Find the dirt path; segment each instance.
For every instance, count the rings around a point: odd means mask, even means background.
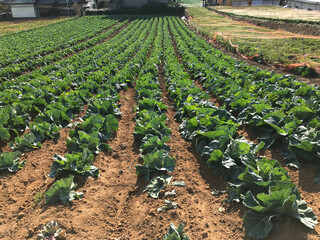
[[[213,189],[226,190],[227,182],[223,179],[214,175],[213,172],[201,159],[191,147],[191,144],[183,140],[178,130],[179,124],[173,119],[176,112],[172,109],[172,105],[169,100],[169,94],[166,88],[166,84],[163,75],[163,69],[160,67],[160,83],[163,94],[163,102],[169,107],[167,115],[168,119],[168,125],[172,131],[171,140],[169,143],[171,155],[176,157],[176,168],[173,174],[174,179],[185,181],[187,188],[182,188],[176,189],[178,195],[177,200],[181,207],[177,212],[178,218],[175,222],[177,225],[179,219],[186,223],[186,231],[192,239],[240,239],[244,238],[244,233],[241,220],[239,216],[242,216],[244,208],[239,204],[226,204],[227,194],[225,193],[215,197],[211,193]]]

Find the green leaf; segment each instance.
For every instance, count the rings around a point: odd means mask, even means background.
[[[51,168],[51,173],[50,171],[49,177],[55,178],[65,171],[73,171],[86,176],[98,177],[99,175],[99,169],[93,165],[94,157],[93,153],[89,150],[84,148],[83,152],[68,154],[65,155],[65,157],[55,154],[54,157],[54,161]]]
[[[144,98],[143,100],[138,101],[138,111],[146,110],[149,111],[154,111],[161,114],[162,113],[164,113],[167,108],[166,104],[165,106],[161,101],[159,101],[152,99],[148,99]]]
[[[183,233],[184,228],[184,224],[179,224],[178,228],[175,227],[174,223],[171,223],[169,229],[168,233],[162,238],[165,240],[188,240],[190,239],[187,235]]]
[[[208,162],[214,161],[218,161],[222,159],[223,155],[223,152],[221,150],[217,149],[216,150],[212,150],[214,151],[210,154],[210,159],[209,157]]]
[[[37,141],[41,142],[45,140],[46,139],[51,139],[56,140],[60,137],[60,133],[58,132],[60,129],[59,127],[54,124],[51,124],[47,122],[44,122],[40,123],[32,123],[30,124],[30,128],[35,137],[36,137]]]
[[[38,141],[33,133],[28,133],[23,136],[24,137],[19,137],[15,138],[15,142],[13,145],[11,142],[11,147],[15,149],[13,150],[18,150],[22,152],[27,151],[34,150],[42,147],[41,143]]]
[[[2,126],[4,125],[0,124],[0,140],[9,140],[10,138],[10,134],[8,130],[4,127]]]
[[[289,141],[289,150],[295,154],[296,155],[308,161],[315,162],[319,162],[320,142],[320,132],[315,129],[311,128],[308,128],[304,126],[299,126],[294,133],[290,136]]]
[[[11,172],[16,172],[23,167],[25,163],[24,161],[20,162],[20,158],[18,156],[22,153],[18,151],[13,151],[15,152],[4,152],[0,154],[0,170],[8,170]]]
[[[162,175],[161,176],[157,176],[151,179],[149,184],[148,184],[144,190],[145,191],[143,192],[148,191],[148,194],[153,198],[158,198],[159,196],[160,191],[170,184],[170,182],[172,178],[172,176]]]
[[[147,136],[142,139],[142,144],[140,148],[141,150],[141,154],[145,154],[158,151],[163,150],[169,151],[170,149],[168,145],[164,143],[167,143],[165,142],[169,141],[169,137],[165,136],[164,137],[160,139],[159,136],[145,135]]]
[[[75,199],[82,199],[83,195],[84,194],[80,192],[76,192],[74,189],[78,186],[73,181],[74,177],[75,176],[71,175],[67,178],[64,178],[55,182],[55,184],[47,191],[45,195],[45,199],[47,203],[52,202],[56,202],[60,201],[65,204]]]
[[[247,233],[249,237],[256,239],[266,238],[271,230],[272,230],[273,224],[271,220],[275,216],[274,214],[270,214],[260,213],[253,210],[248,210],[244,215],[243,220],[243,224]]]
[[[297,200],[298,208],[298,213],[299,217],[298,218],[303,224],[312,229],[318,224],[317,217],[310,207],[307,207],[307,203],[303,200]]]
[[[144,111],[139,114],[139,118],[136,122],[135,128],[134,131],[134,138],[139,141],[143,139],[147,134],[153,135],[162,138],[170,135],[171,131],[165,124],[166,116],[165,114],[158,115],[158,114],[154,112],[150,112]]]
[[[83,151],[83,149],[87,148],[93,152],[93,153],[98,154],[99,152],[100,141],[98,137],[98,133],[92,133],[91,135],[86,133],[82,131],[78,131],[77,134],[79,136],[74,136],[70,139],[69,137],[67,140],[67,144],[68,148],[72,151],[78,152]]]
[[[313,111],[308,107],[305,105],[298,105],[300,106],[296,106],[292,108],[289,112],[290,113],[297,117],[299,119],[305,120],[313,116],[314,115],[314,111]]]
[[[139,176],[140,174],[145,175],[149,180],[151,172],[161,171],[173,172],[175,165],[174,159],[168,156],[168,152],[163,151],[162,149],[161,151],[153,153],[146,154],[143,158],[144,162],[142,166],[140,165],[136,165],[136,171]]]

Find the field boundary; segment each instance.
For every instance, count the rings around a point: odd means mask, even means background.
[[[318,76],[313,77],[318,80],[320,72],[319,64],[314,63],[311,67],[309,62],[297,63],[290,64],[286,65],[282,64],[274,64],[270,63],[265,59],[261,56],[257,54],[250,56],[246,56],[240,52],[239,47],[237,44],[232,43],[230,37],[225,36],[217,31],[214,36],[210,36],[201,31],[198,27],[192,25],[189,21],[193,19],[188,11],[186,9],[186,16],[190,16],[186,20],[182,20],[186,26],[196,33],[201,37],[212,44],[217,48],[217,47],[221,50],[228,51],[224,54],[232,55],[234,57],[236,56],[243,61],[250,61],[249,65],[257,65],[261,68],[269,68],[276,69],[280,71],[283,71],[282,74],[289,73],[294,75],[298,78],[305,82],[310,82],[310,81],[306,79],[302,79],[300,75],[295,74],[294,69],[297,68],[305,68],[312,69]],[[320,84],[316,81],[311,81],[313,83]],[[318,38],[318,36],[313,36],[310,38]],[[231,19],[235,21],[237,20]]]
[[[247,15],[240,15],[232,13],[221,11],[218,10],[213,8],[208,7],[207,9],[211,11],[213,11],[219,14],[226,15],[232,17],[241,17],[255,19],[272,21],[279,22],[284,22],[288,23],[288,22],[297,24],[298,23],[304,23],[311,24],[320,25],[320,21],[312,21],[297,19],[287,19],[273,18],[259,17]]]
[[[290,32],[299,34],[303,34],[313,36],[320,36],[320,22],[314,22],[302,20],[298,20],[284,19],[274,19],[270,18],[256,17],[245,15],[239,15],[231,13],[224,12],[211,8],[207,8],[208,10],[216,13],[220,15],[229,17],[233,20],[238,21],[242,21],[262,27],[278,30],[279,29],[283,29]]]

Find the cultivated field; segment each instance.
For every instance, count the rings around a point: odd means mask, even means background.
[[[67,17],[62,17],[64,18],[48,19],[32,19],[24,20],[0,21],[0,36],[25,30],[26,30],[43,26],[54,23],[65,21],[69,19],[71,19]]]
[[[298,34],[282,30],[276,30],[264,27],[257,26],[252,24],[241,21],[235,21],[229,18],[203,8],[188,8],[188,12],[192,18],[189,22],[191,26],[202,34],[216,42],[231,49],[241,55],[245,57],[253,57],[258,61],[277,66],[283,69],[292,69],[295,65],[292,64],[304,63],[320,73],[320,47],[320,37]],[[303,68],[297,68],[295,72],[304,76],[317,76],[314,74],[310,74],[310,71]]]
[[[298,9],[285,8],[277,6],[263,6],[241,7],[219,6],[215,7],[211,7],[221,11],[231,13],[239,15],[244,15],[262,18],[260,17],[279,19],[303,20],[310,21],[320,21],[320,12],[318,11],[310,11],[306,10]]]
[[[246,64],[221,53],[191,30],[177,17],[115,16],[88,16],[0,38],[0,82],[0,239],[35,239],[45,223],[56,220],[62,230],[58,239],[188,239],[179,230],[169,232],[170,236],[163,238],[172,223],[185,225],[184,232],[192,239],[294,239],[318,239],[320,228],[317,222],[320,212],[319,180],[320,126],[320,89],[298,81],[291,76],[276,74]]]

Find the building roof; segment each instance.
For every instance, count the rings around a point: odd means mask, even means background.
[[[315,5],[319,4],[320,6],[320,1],[318,0],[292,0],[292,2],[301,2],[306,3],[317,4]]]
[[[67,1],[70,3],[74,2],[81,3],[86,3],[87,1],[88,0],[3,0],[4,3],[13,4],[36,4],[47,5],[51,5],[55,3],[59,4],[59,5],[63,4],[62,5],[67,3]]]
[[[3,0],[3,3],[14,4],[33,4],[37,1],[35,0]]]

